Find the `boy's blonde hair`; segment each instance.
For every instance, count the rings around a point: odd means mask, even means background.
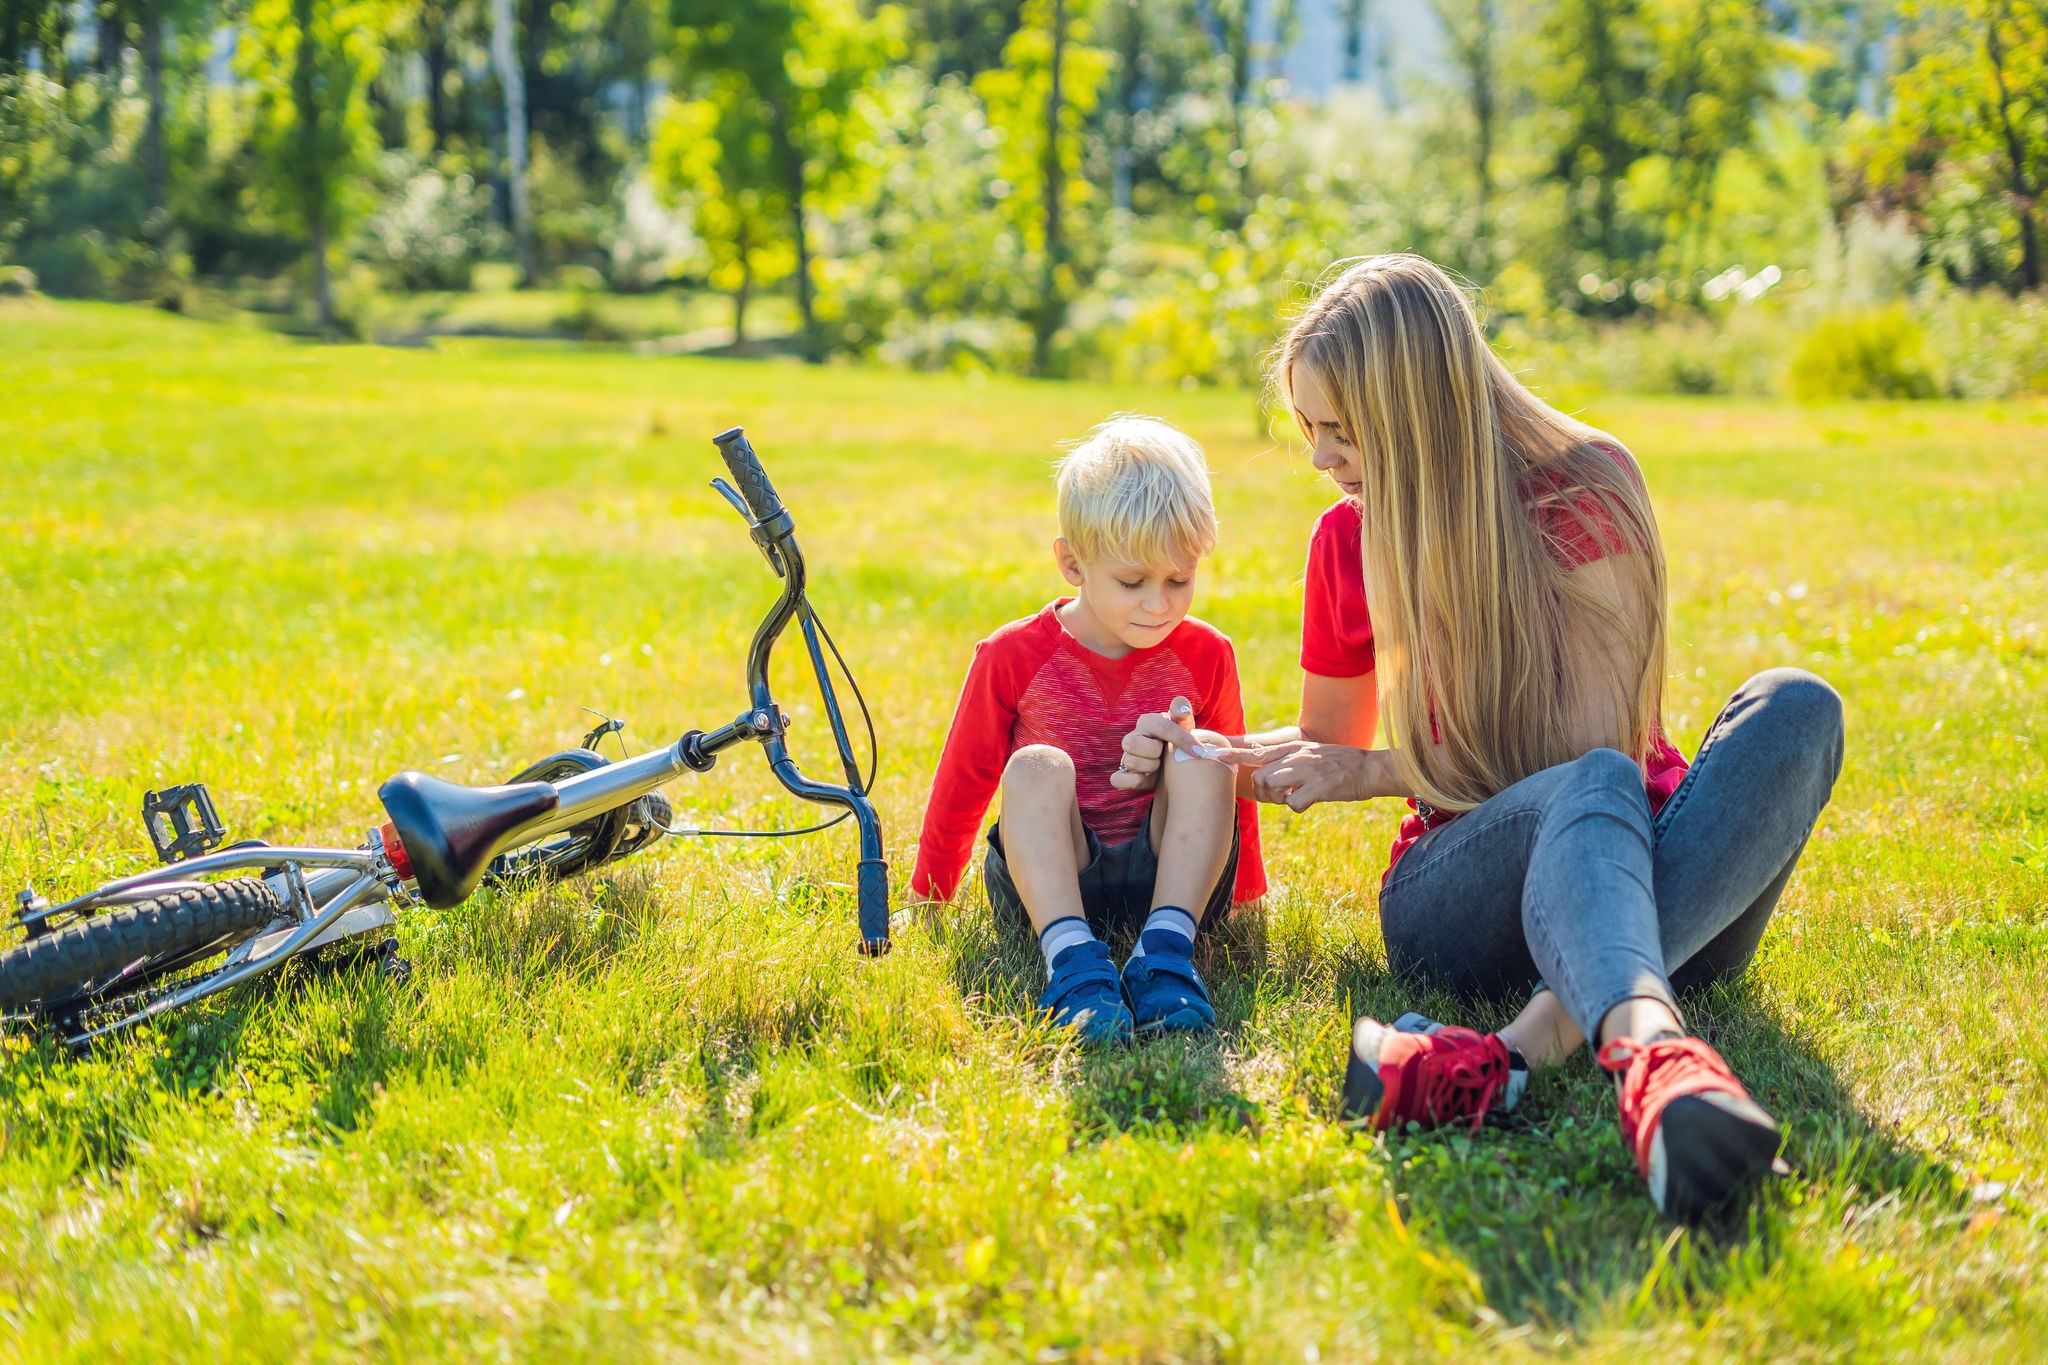
[[[1114,560],[1154,567],[1203,557],[1216,545],[1217,524],[1204,452],[1193,439],[1158,418],[1120,414],[1097,426],[1057,464],[1057,503],[1060,534],[1083,562]]]

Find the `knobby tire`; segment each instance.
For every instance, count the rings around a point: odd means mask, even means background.
[[[66,999],[82,987],[111,977],[141,960],[145,977],[151,964],[186,958],[216,944],[225,947],[267,926],[285,912],[277,892],[260,879],[238,879],[170,892],[156,899],[83,918],[53,933],[23,940],[0,954],[0,1011],[19,1011]]]

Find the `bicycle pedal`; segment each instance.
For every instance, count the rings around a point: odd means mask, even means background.
[[[226,832],[206,786],[200,782],[146,792],[143,802],[144,823],[160,862],[169,865],[212,850],[222,843]]]

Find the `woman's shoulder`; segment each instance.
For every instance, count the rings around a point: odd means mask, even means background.
[[[1360,545],[1362,536],[1362,509],[1358,502],[1348,497],[1341,497],[1318,516],[1311,537],[1311,550],[1323,547],[1333,550],[1346,549],[1355,555]]]

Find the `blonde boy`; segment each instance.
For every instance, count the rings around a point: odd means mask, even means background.
[[[929,798],[912,883],[914,894],[944,902],[956,892],[992,795],[1002,791],[1001,817],[988,831],[983,877],[997,914],[1022,914],[1037,932],[1049,975],[1040,1006],[1093,1041],[1213,1026],[1214,1012],[1190,957],[1198,927],[1234,902],[1265,892],[1255,805],[1234,795],[1234,770],[1201,758],[1165,763],[1142,775],[1122,770],[1123,739],[1146,712],[1164,712],[1181,725],[1220,737],[1244,732],[1243,708],[1233,651],[1227,637],[1189,614],[1198,564],[1216,542],[1216,523],[1204,454],[1192,439],[1157,419],[1122,415],[1097,427],[1057,467],[1059,530],[1053,560],[1073,592],[977,644]],[[1120,974],[1102,938],[1124,926],[1138,929],[1136,945]]]

